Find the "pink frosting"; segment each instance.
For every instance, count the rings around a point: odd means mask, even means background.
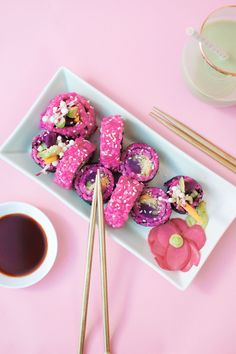
[[[76,173],[89,159],[92,155],[96,148],[94,144],[89,141],[85,140],[85,139],[81,137],[76,139],[74,145],[73,145],[65,151],[63,158],[60,161],[58,165],[55,173],[54,182],[60,186],[66,189],[71,189],[72,187],[74,177]]]
[[[84,98],[76,93],[72,92],[70,93],[64,93],[57,96],[51,100],[46,110],[41,114],[40,127],[47,130],[51,131],[70,137],[75,138],[81,136],[86,138],[90,136],[96,129],[96,121],[94,107],[90,105],[89,101]],[[80,122],[73,126],[63,127],[65,128],[59,128],[55,126],[53,122],[50,121],[50,117],[52,117],[54,112],[53,111],[53,107],[59,107],[62,100],[66,102],[67,106],[71,102],[75,100],[75,106],[79,107]],[[42,118],[46,115],[49,119],[45,123]]]
[[[100,163],[105,167],[114,170],[118,170],[120,163],[120,159],[122,144],[123,133],[124,127],[124,122],[120,115],[113,115],[115,116],[110,116],[102,119],[101,125],[100,146]]]
[[[114,228],[118,228],[122,227],[127,220],[130,212],[135,202],[140,195],[144,187],[142,183],[136,180],[126,176],[121,176],[119,179],[115,189],[113,192],[104,212],[105,218],[105,222]]]

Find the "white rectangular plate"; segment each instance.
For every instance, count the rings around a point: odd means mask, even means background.
[[[109,98],[65,68],[60,68],[47,85],[29,111],[13,133],[1,148],[1,157],[43,186],[76,212],[88,220],[90,212],[90,206],[80,199],[74,191],[63,190],[54,183],[52,174],[35,177],[35,174],[39,171],[39,167],[33,162],[30,156],[31,138],[39,133],[39,116],[53,97],[60,93],[65,92],[75,91],[88,98],[94,106],[97,113],[98,122],[104,116],[119,114],[125,118],[125,134],[124,145],[133,142],[141,142],[148,143],[156,149],[160,157],[160,167],[157,176],[150,184],[162,187],[164,182],[176,175],[188,175],[196,179],[203,187],[207,204],[210,220],[206,230],[207,241],[201,252],[202,256],[198,267],[193,267],[188,273],[164,271],[155,263],[146,240],[150,228],[141,226],[129,219],[124,228],[116,230],[109,228],[109,233],[112,238],[151,267],[178,288],[182,290],[187,288],[201,268],[209,255],[227,228],[236,216],[236,210],[232,207],[236,199],[236,188],[231,184],[214,173],[181,151]],[[172,216],[176,216],[174,212]]]

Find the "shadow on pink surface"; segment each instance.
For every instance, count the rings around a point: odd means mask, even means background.
[[[233,235],[233,231],[236,225],[236,221],[234,221],[227,230],[220,241],[216,248],[215,248],[196,278],[193,284],[193,287],[196,287],[203,292],[209,294],[214,293],[217,287],[223,287],[224,279],[230,274],[229,270],[236,265],[235,259],[236,239]]]
[[[222,112],[223,112],[229,116],[236,121],[236,105],[228,107],[225,107],[221,108]]]

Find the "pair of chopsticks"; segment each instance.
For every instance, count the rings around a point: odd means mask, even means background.
[[[152,110],[149,115],[155,119],[188,142],[194,146],[198,148],[227,168],[236,173],[236,159],[200,135],[195,132],[184,124],[180,122],[168,114],[154,106]]]
[[[94,192],[91,210],[89,227],[88,240],[85,277],[84,284],[82,304],[81,325],[80,329],[79,344],[78,354],[83,354],[84,350],[85,335],[86,331],[87,316],[89,295],[91,274],[94,243],[95,230],[96,226],[96,215],[98,211],[98,225],[99,237],[100,259],[101,280],[102,294],[103,316],[104,345],[104,354],[110,354],[110,343],[109,322],[108,303],[107,280],[106,250],[105,233],[104,219],[103,206],[103,200],[101,188],[100,172],[98,168],[96,178]]]

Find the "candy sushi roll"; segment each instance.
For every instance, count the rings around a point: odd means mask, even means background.
[[[104,216],[105,214],[105,219],[106,223],[114,228],[119,228],[123,226],[128,219],[129,214],[135,202],[141,194],[143,188],[143,184],[132,178],[125,176],[120,176],[117,184],[105,209]]]
[[[32,145],[32,157],[37,164],[41,166],[43,170],[39,174],[48,172],[55,172],[57,164],[58,164],[59,160],[63,157],[64,153],[68,148],[74,144],[74,140],[61,136],[54,132],[45,131],[33,138]]]
[[[86,201],[92,202],[93,194],[95,183],[96,175],[99,167],[100,172],[102,191],[104,203],[108,200],[113,190],[114,186],[114,178],[112,172],[108,169],[104,167],[99,164],[90,164],[82,168],[75,179],[74,184],[75,189],[79,196]]]
[[[95,150],[96,150],[96,146],[92,143],[88,141],[81,137],[76,139],[74,144],[69,148],[65,152],[63,157],[60,161],[57,167],[55,175],[54,182],[60,186],[66,189],[71,189],[75,175],[91,157]]]
[[[188,176],[176,176],[164,183],[167,188],[167,193],[169,197],[169,201],[171,202],[172,207],[176,212],[184,214],[184,213],[188,212],[188,206],[194,208],[198,206],[203,197],[203,190],[201,186],[197,181],[192,178]],[[191,214],[191,210],[190,211]]]
[[[145,226],[153,227],[165,223],[170,217],[172,210],[170,202],[168,201],[168,197],[166,193],[162,189],[154,187],[148,187],[144,188],[139,198],[136,202],[131,212],[131,215],[134,221],[138,224]]]
[[[122,156],[122,162],[120,168],[121,173],[126,176],[129,176],[138,180],[138,181],[145,182],[149,181],[154,178],[158,170],[159,164],[159,158],[157,152],[150,146],[146,144],[138,143],[134,143],[129,145],[125,151]]]
[[[110,116],[102,119],[101,125],[100,144],[100,163],[105,167],[117,171],[120,165],[120,158],[122,146],[123,133],[124,127],[124,122],[120,115],[113,115],[115,116]]]
[[[42,129],[44,129],[58,133],[65,136],[75,138],[81,136],[87,138],[95,131],[96,127],[96,122],[94,108],[90,104],[88,100],[74,92],[61,94],[52,99],[46,109],[41,115],[40,125]]]

